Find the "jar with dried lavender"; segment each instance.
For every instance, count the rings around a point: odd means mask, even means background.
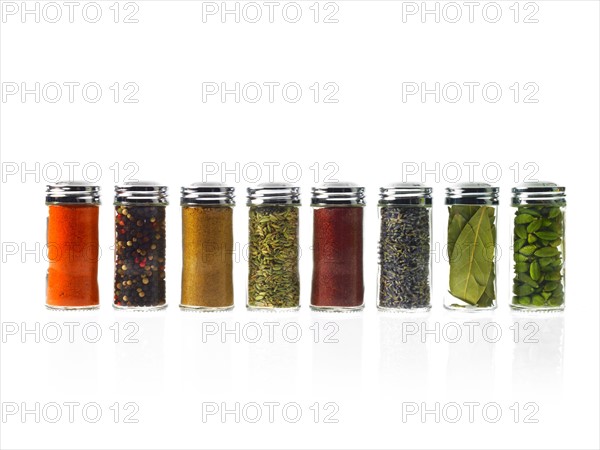
[[[549,182],[534,182],[521,185],[512,189],[512,206],[516,208],[513,221],[513,253],[514,265],[513,294],[511,305],[513,309],[544,311],[564,309],[565,275],[565,211],[566,205],[565,188]]]
[[[446,189],[446,203],[449,213],[447,235],[447,254],[449,262],[448,292],[444,302],[445,308],[473,311],[487,310],[496,308],[496,244],[497,210],[499,189],[484,183],[463,183]]]
[[[115,186],[115,252],[114,307],[121,309],[136,309],[147,310],[164,308],[166,304],[165,270],[166,248],[166,236],[165,215],[167,203],[167,187],[151,182],[133,182]]]
[[[233,289],[233,222],[234,188],[217,183],[195,183],[181,189],[182,223],[182,278],[181,307],[202,310],[223,310],[232,308],[234,304]]]
[[[299,271],[299,209],[300,203],[299,188],[283,183],[266,183],[248,189],[249,223],[249,262],[247,307],[251,309],[299,309],[300,294]]]
[[[100,196],[100,188],[83,182],[63,182],[47,186],[46,195],[46,203],[48,207],[47,236],[48,262],[46,304],[49,309],[90,309],[99,307],[99,290],[97,278],[99,251],[99,235],[98,231]]]
[[[432,189],[419,184],[397,183],[380,189],[379,211],[380,223],[379,257],[378,304],[379,309],[397,311],[426,311],[430,309],[432,263],[430,258],[431,238]]]
[[[311,300],[311,308],[318,310],[341,311],[358,310],[364,307],[363,248],[363,228],[364,188],[351,183],[327,183],[320,187],[313,188],[311,204],[313,208],[313,270]]]

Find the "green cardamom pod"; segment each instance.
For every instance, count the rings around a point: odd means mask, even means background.
[[[531,286],[527,284],[523,284],[525,285],[515,286],[515,294],[519,296],[527,296],[532,294],[533,293],[535,289]]]
[[[552,241],[558,239],[559,235],[556,233],[552,231],[538,231],[534,233],[540,238],[544,240]]]
[[[518,210],[518,214],[528,214],[537,217],[541,216],[540,212],[537,211],[537,210],[530,208],[519,208]]]
[[[522,239],[526,239],[528,234],[527,231],[527,227],[523,225],[519,225],[515,227],[515,233],[518,237]]]
[[[529,264],[526,262],[520,262],[516,264],[515,265],[515,272],[519,273],[522,272],[529,272],[530,268],[529,269]]]
[[[539,249],[534,252],[535,256],[542,257],[550,257],[557,256],[559,253],[558,249],[554,247],[544,247]],[[523,249],[521,249],[522,254],[523,253]]]
[[[514,243],[514,250],[517,251],[525,245],[526,241],[525,239],[516,239]]]
[[[523,305],[527,305],[531,304],[531,298],[528,296],[524,296],[522,297],[517,297],[518,303],[519,303]]]
[[[555,271],[557,272],[551,272],[546,274],[545,279],[549,281],[560,281],[562,277],[560,271]]]
[[[523,282],[534,288],[539,288],[539,284],[532,279],[527,273],[523,272],[518,274],[518,279]]]
[[[560,214],[560,209],[557,207],[553,207],[555,208],[551,208],[548,214],[548,216],[550,219],[555,218]]]
[[[532,279],[536,281],[540,279],[541,275],[541,271],[540,266],[537,260],[534,260],[531,264],[529,268],[529,272]]]
[[[558,288],[559,284],[560,283],[554,282],[549,282],[545,284],[543,290],[546,291],[553,291]]]
[[[545,298],[538,294],[536,294],[532,296],[532,301],[533,305],[537,306],[541,306],[545,304]]]
[[[528,245],[523,247],[518,251],[522,254],[527,255],[529,255],[528,256],[533,254],[536,250],[537,247],[534,245]]]
[[[527,224],[534,221],[535,217],[529,214],[520,214],[516,216],[515,221],[516,224]]]
[[[551,264],[554,260],[554,258],[540,258],[538,261],[539,263],[542,268],[551,265]]]
[[[537,231],[541,228],[542,224],[542,220],[541,219],[537,219],[530,223],[529,224],[527,227],[527,232],[529,233],[533,233]]]
[[[514,256],[515,263],[516,262],[527,262],[529,259],[529,257],[525,255],[523,255],[519,253],[515,253]]]

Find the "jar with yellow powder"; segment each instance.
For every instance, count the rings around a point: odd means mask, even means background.
[[[233,222],[234,188],[225,186],[219,183],[195,183],[181,188],[183,261],[182,278],[181,307],[202,310],[223,310],[233,308],[234,304],[233,293]]]

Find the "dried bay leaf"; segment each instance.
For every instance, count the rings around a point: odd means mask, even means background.
[[[450,259],[452,256],[455,244],[461,232],[467,223],[467,221],[460,212],[453,210],[458,206],[453,206],[450,210],[450,216],[448,228],[448,255]]]
[[[474,305],[478,303],[487,287],[493,268],[493,254],[495,242],[489,216],[487,211],[488,207],[483,206],[479,208],[464,227],[454,245],[450,265],[450,293],[461,300]]]

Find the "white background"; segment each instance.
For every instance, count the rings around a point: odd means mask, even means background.
[[[402,14],[412,5],[391,1],[337,1],[336,23],[314,23],[311,2],[299,2],[304,16],[296,23],[288,23],[277,8],[272,24],[265,18],[256,24],[211,16],[204,22],[202,1],[137,1],[136,23],[123,23],[124,4],[117,24],[110,2],[99,2],[104,16],[96,23],[88,23],[77,8],[70,24],[66,5],[59,23],[3,13],[0,37],[2,87],[67,82],[97,82],[104,90],[98,103],[86,102],[77,88],[72,104],[66,94],[56,103],[17,94],[3,98],[0,111],[2,272],[1,277],[1,399],[3,407],[98,402],[104,415],[97,423],[88,423],[77,408],[73,424],[65,416],[55,425],[42,417],[3,414],[1,441],[2,448],[288,448],[292,447],[415,448],[599,448],[598,176],[599,162],[599,7],[596,1],[537,1],[534,6],[516,5],[521,13],[515,24],[513,2],[498,2],[503,16],[495,24],[483,17],[480,5],[470,24],[467,6],[461,4],[463,18],[456,23]],[[203,179],[202,162],[238,164],[295,163],[302,168],[301,246],[302,309],[296,314],[251,313],[244,309],[246,262],[241,255],[235,268],[236,309],[228,314],[185,313],[178,309],[181,264],[179,186]],[[500,167],[499,246],[505,251],[498,263],[498,310],[483,316],[445,312],[442,306],[445,283],[441,246],[435,256],[433,310],[426,316],[378,313],[375,307],[378,187],[403,178],[403,162],[440,170],[407,178],[434,186],[434,239],[440,245],[445,239],[444,187],[452,183],[456,165],[464,168],[459,181],[470,181],[466,163],[477,162],[476,181],[485,181],[481,168],[487,163]],[[43,193],[55,163],[65,169],[68,162],[78,162],[77,179],[84,163],[96,163],[102,170],[100,289],[101,309],[91,312],[48,312],[44,307],[46,262],[43,256],[46,212]],[[566,312],[560,314],[516,314],[509,311],[511,269],[509,255],[510,188],[532,170],[533,177],[566,185],[568,200]],[[167,272],[168,309],[153,313],[120,312],[112,310],[112,192],[117,162],[121,182],[128,162],[138,164],[137,179],[154,179],[169,185]],[[316,180],[312,165],[337,164],[336,178],[366,185],[365,236],[366,310],[355,314],[320,314],[309,311],[312,230],[309,191]],[[277,90],[273,103],[264,98],[256,103],[213,96],[203,103],[201,83],[272,82],[301,84],[304,96],[296,104],[285,101]],[[304,415],[297,423],[288,423],[277,408],[273,424],[265,416],[256,424],[217,415],[202,420],[203,403],[298,402]],[[251,322],[299,323],[304,334],[298,343],[287,343],[279,331],[272,344],[264,337],[257,343],[202,335],[208,322],[243,327]],[[470,103],[466,90],[458,103],[415,95],[402,101],[402,85],[406,83],[499,83],[503,97],[495,103],[482,99],[480,87]],[[77,322],[74,343],[7,333],[14,322],[20,331],[57,323],[66,334],[65,322]],[[235,241],[246,245],[245,188],[255,180],[225,178],[236,187]],[[405,336],[412,326],[450,332],[474,320],[477,326],[473,343],[465,335],[456,343],[430,335]],[[464,416],[455,424],[449,422],[457,413],[403,417],[401,412],[411,402],[430,409],[457,402]],[[138,103],[114,102],[111,84],[136,83]],[[314,102],[311,84],[336,83],[338,103]],[[536,83],[538,103],[515,102],[513,84]],[[87,343],[80,331],[86,323],[98,324],[104,333],[98,343]],[[482,406],[494,402],[502,409],[502,418],[493,424],[482,415]],[[138,424],[123,423],[123,404],[136,402]],[[497,343],[489,343],[480,331],[485,324],[504,333]],[[326,323],[338,324],[337,343],[323,343]],[[324,423],[323,404],[337,403],[336,423]],[[137,324],[136,343],[123,342],[126,322]],[[525,403],[536,403],[535,423],[525,423]],[[473,422],[469,424],[467,402],[478,402]],[[532,322],[537,344],[523,341]],[[537,23],[524,23],[524,16],[536,8]],[[311,404],[320,403],[321,415],[315,425]],[[111,406],[117,401],[122,411],[116,424]],[[122,330],[115,344],[111,325]],[[310,327],[321,329],[318,344]],[[521,412],[515,423],[515,402]]]

